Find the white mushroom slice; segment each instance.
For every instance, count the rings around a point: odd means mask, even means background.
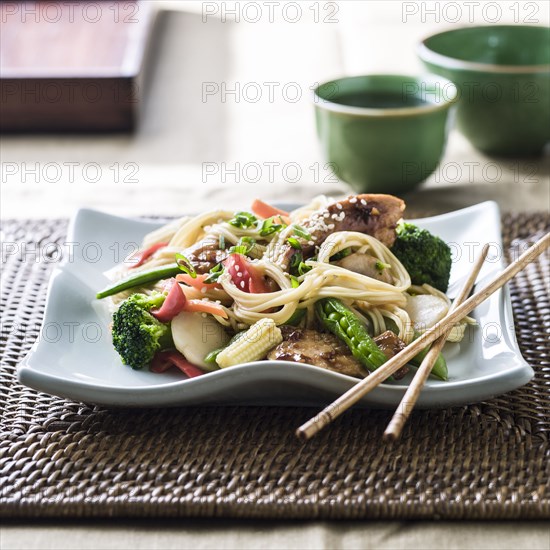
[[[172,335],[176,349],[185,356],[188,361],[200,367],[212,369],[212,365],[205,363],[204,358],[211,352],[226,345],[230,339],[221,325],[210,315],[200,313],[184,311],[177,315],[171,322]]]

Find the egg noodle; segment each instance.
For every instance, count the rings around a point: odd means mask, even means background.
[[[430,286],[411,287],[411,279],[406,269],[391,251],[377,239],[364,233],[348,231],[333,232],[320,246],[314,259],[305,259],[304,263],[309,271],[292,278],[277,260],[283,250],[288,249],[287,239],[292,233],[292,225],[265,237],[261,235],[261,223],[244,228],[228,223],[235,215],[234,211],[217,210],[193,217],[181,218],[145,235],[142,246],[149,247],[157,243],[168,243],[142,265],[131,269],[135,272],[173,263],[176,253],[183,253],[188,248],[204,239],[223,242],[225,247],[238,245],[245,236],[252,244],[246,253],[256,272],[272,281],[279,289],[268,293],[245,292],[236,285],[227,269],[220,275],[215,288],[182,286],[187,299],[214,301],[222,306],[228,317],[213,315],[219,323],[235,330],[246,328],[262,318],[270,318],[278,325],[284,324],[300,309],[306,309],[305,323],[311,326],[314,321],[313,305],[321,298],[334,297],[344,300],[368,325],[375,336],[392,327],[405,343],[410,343],[414,337],[413,323],[406,309],[409,293],[438,295],[447,303],[448,309],[451,303],[447,296]],[[331,263],[331,258],[343,251],[368,255],[384,266],[390,282],[384,282]],[[294,225],[329,204],[330,200],[321,195],[307,205],[290,213],[290,221]],[[113,299],[116,304],[135,292],[149,293],[154,290],[163,290],[163,281],[148,287],[119,293]],[[128,270],[123,267],[114,274],[117,278],[126,274]]]

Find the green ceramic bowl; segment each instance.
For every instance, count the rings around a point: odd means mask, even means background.
[[[542,154],[545,145],[550,142],[550,29],[545,27],[517,26],[490,26],[462,28],[445,32],[428,37],[419,46],[419,56],[428,70],[452,80],[456,84],[459,91],[457,114],[457,126],[476,148],[489,155],[500,156],[530,156]]]
[[[350,184],[357,192],[376,192],[399,193],[410,190],[434,172],[443,154],[449,126],[449,111],[457,95],[456,87],[449,80],[431,75],[424,77],[416,77],[397,75],[370,75],[337,79],[322,84],[314,91],[317,131],[326,158],[339,178]]]

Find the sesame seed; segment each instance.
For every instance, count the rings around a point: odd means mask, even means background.
[[[336,220],[338,219],[338,215],[336,214],[332,214],[331,217],[332,219]]]
[[[331,230],[335,228],[335,224],[330,224],[326,227]]]
[[[243,273],[242,272],[238,272],[236,273],[237,277],[243,277]]]
[[[240,267],[237,263],[235,266],[235,271],[238,272],[240,271]]]
[[[245,288],[245,283],[246,282],[242,281],[240,283],[241,288],[245,289],[243,288]]]
[[[324,218],[329,218],[330,214],[329,212],[325,212],[323,215]]]
[[[352,204],[355,204],[357,202],[357,198],[355,197],[352,198],[348,201]]]
[[[207,290],[207,288],[206,287],[202,287],[201,289],[201,293],[206,294]]]
[[[361,199],[360,202],[364,207],[365,205],[366,207],[367,203],[365,199]]]
[[[313,240],[309,240],[311,241],[308,241],[309,246],[310,245],[314,245],[314,241]]]
[[[341,203],[336,203],[336,206],[339,210],[343,210],[341,209],[343,208]]]
[[[201,315],[204,319],[205,318],[207,317],[207,314],[204,312],[202,312]]]

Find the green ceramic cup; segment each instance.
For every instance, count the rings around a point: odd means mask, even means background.
[[[550,142],[550,28],[544,27],[515,25],[511,26],[490,26],[461,28],[437,34],[427,38],[420,44],[418,54],[429,71],[452,80],[457,86],[459,93],[457,104],[457,127],[477,149],[491,156],[517,157],[541,155],[546,144]]]
[[[402,193],[412,189],[434,172],[443,154],[449,127],[449,113],[457,94],[456,86],[447,79],[430,75],[419,77],[396,75],[368,75],[343,78],[326,82],[317,87],[314,95],[317,131],[325,156],[337,176],[349,184],[358,192]]]

